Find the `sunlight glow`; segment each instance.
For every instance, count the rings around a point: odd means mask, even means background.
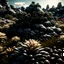
[[[49,5],[51,7],[54,5],[56,7],[59,1],[60,2],[62,1],[60,0],[44,0],[46,1],[41,0],[40,3],[42,7],[46,8],[46,5]]]
[[[52,7],[52,5],[57,6],[58,2],[60,2],[60,0],[48,0],[47,4],[48,2],[49,4],[49,6]]]

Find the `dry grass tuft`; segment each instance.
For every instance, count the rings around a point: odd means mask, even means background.
[[[52,46],[56,43],[57,39],[56,37],[52,37],[51,39],[46,40],[42,42],[40,42],[43,48],[44,47]]]

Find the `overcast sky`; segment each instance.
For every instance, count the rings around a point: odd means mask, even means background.
[[[18,7],[25,6],[25,7],[29,5],[32,1],[36,1],[35,2],[40,4],[42,7],[43,8],[45,8],[48,3],[51,8],[53,4],[55,7],[56,7],[58,3],[58,2],[62,2],[62,5],[64,5],[64,0],[9,0],[9,3],[13,5]]]

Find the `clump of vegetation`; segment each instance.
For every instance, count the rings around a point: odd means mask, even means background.
[[[11,63],[13,64],[18,63],[16,64],[21,64],[21,63],[25,64],[29,63],[27,64],[32,64],[36,63],[37,64],[37,63],[41,64],[39,63],[43,64],[45,62],[41,61],[45,59],[43,57],[44,55],[48,55],[48,52],[42,50],[45,48],[41,48],[40,44],[36,41],[34,40],[27,40],[29,41],[25,40],[27,41],[23,44],[21,42],[21,47],[18,47],[16,52],[12,54],[12,62]]]
[[[10,6],[9,8],[7,4],[5,5],[6,2],[0,6],[1,9],[0,10],[1,13],[0,14],[0,16],[2,16],[0,19],[0,64],[64,64],[64,58],[62,56],[62,50],[64,47],[64,37],[63,33],[64,34],[62,30],[60,30],[64,27],[62,23],[64,22],[58,22],[56,23],[54,19],[55,16],[57,16],[57,14],[59,14],[60,17],[61,15],[59,13],[56,13],[58,12],[56,11],[61,12],[61,10],[63,10],[61,3],[58,4],[57,8],[52,7],[50,10],[48,5],[47,4],[47,8],[44,10],[43,11],[39,3],[32,2],[26,9],[23,7],[20,8],[22,9],[17,9],[12,6],[11,5],[11,9]],[[2,13],[3,6],[5,6],[5,11],[6,10],[5,12],[4,9]],[[13,12],[16,12],[16,14],[13,14]],[[11,10],[12,7],[13,10]],[[55,12],[53,11],[54,9],[55,11]],[[58,10],[59,8],[59,11]],[[5,18],[2,18],[3,17]]]
[[[18,64],[22,64],[20,63],[27,64],[47,64],[60,63],[58,64],[62,63],[63,64],[64,63],[63,59],[64,60],[61,55],[62,55],[61,52],[62,54],[62,49],[57,49],[56,46],[52,47],[53,48],[49,47],[42,48],[40,44],[38,44],[40,43],[34,40],[27,40],[29,41],[25,40],[27,41],[23,43],[25,44],[19,43],[22,45],[20,47],[16,48],[16,51],[10,55],[13,57],[11,57],[12,61],[11,59],[11,64],[16,64],[14,63]]]

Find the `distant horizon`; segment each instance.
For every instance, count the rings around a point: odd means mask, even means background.
[[[50,0],[44,0],[46,1],[42,0],[30,0],[31,1],[27,0],[9,0],[9,4],[12,5],[16,6],[14,7],[19,7],[24,6],[25,7],[29,6],[29,3],[30,5],[32,1],[36,2],[34,3],[39,3],[40,4],[42,8],[46,8],[46,7],[48,4],[50,8],[54,5],[56,8],[57,6],[57,5],[60,1],[64,7],[64,0],[52,0],[54,1]]]

